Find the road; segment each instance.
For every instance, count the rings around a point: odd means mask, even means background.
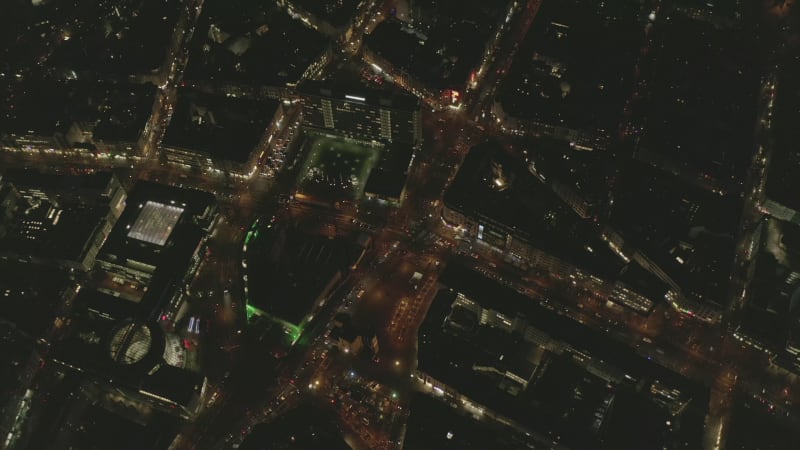
[[[726,323],[736,323],[735,318],[747,302],[747,290],[755,272],[755,256],[758,252],[758,243],[761,239],[761,235],[764,213],[761,209],[765,200],[766,171],[771,159],[771,154],[773,146],[771,128],[777,85],[777,72],[773,72],[765,78],[760,94],[756,148],[751,163],[743,189],[744,195],[742,214],[739,227],[740,232],[734,257],[731,296],[731,301],[728,308]]]
[[[208,251],[185,296],[192,313],[212,323],[210,335],[202,344],[207,347],[211,385],[198,416],[188,422],[173,444],[172,449],[226,448],[241,441],[255,424],[273,419],[308,396],[332,406],[356,445],[365,448],[399,448],[395,435],[405,416],[380,410],[388,403],[400,411],[413,384],[410,375],[416,373],[417,331],[436,292],[439,273],[448,264],[461,264],[514,289],[546,307],[632,347],[639,354],[688,377],[709,383],[712,391],[706,447],[723,448],[732,391],[738,388],[785,408],[800,401],[800,382],[779,372],[764,373],[766,358],[731,339],[727,333],[660,306],[646,319],[610,304],[600,297],[546,273],[521,269],[507,262],[504,254],[467,242],[441,223],[443,195],[471,146],[495,131],[490,112],[494,97],[538,11],[542,0],[528,0],[522,9],[508,5],[509,22],[498,30],[466,95],[462,107],[422,113],[425,147],[419,152],[410,171],[405,203],[380,222],[363,210],[326,210],[296,202],[278,208],[278,197],[292,192],[294,177],[278,177],[270,161],[287,158],[288,144],[295,139],[302,117],[298,105],[289,105],[282,122],[268,128],[258,156],[258,170],[246,177],[232,177],[211,170],[179,169],[153,157],[169,120],[188,55],[188,45],[203,4],[201,0],[188,0],[179,20],[161,76],[160,92],[143,138],[146,158],[131,156],[105,157],[46,149],[0,152],[0,167],[44,167],[61,174],[113,169],[127,186],[140,179],[214,192],[220,202],[221,219],[208,244]],[[345,279],[305,329],[287,357],[277,360],[264,356],[256,342],[248,341],[245,325],[241,242],[246,230],[257,217],[277,212],[295,220],[308,222],[335,235],[361,228],[374,236],[368,256]],[[764,144],[753,159],[737,257],[739,295],[745,300],[752,253],[753,231],[761,216],[758,206],[763,198],[764,171],[769,161],[769,143]],[[381,346],[378,361],[362,361],[337,353],[325,336],[333,316],[340,311],[351,311],[357,324],[374,328]],[[353,58],[360,53],[364,36],[386,17],[392,1],[366,0],[340,44],[338,58]],[[348,397],[355,384],[370,384],[377,380],[364,412]],[[775,86],[769,79],[763,89],[762,128],[769,129]],[[464,408],[478,408],[456,392],[452,398]],[[31,359],[27,385],[36,373],[37,359]],[[19,386],[22,399],[28,386]],[[178,315],[180,304],[170,313]]]
[[[520,44],[523,42],[541,6],[542,0],[528,0],[521,12],[514,7],[517,2],[510,2],[508,17],[514,19],[510,21],[510,25],[499,30],[493,43],[491,52],[486,55],[489,59],[482,64],[476,73],[476,81],[468,92],[465,101],[465,108],[468,117],[472,118],[477,122],[489,122],[493,118],[487,112],[491,111],[497,89],[510,68]]]
[[[166,58],[160,71],[160,82],[159,87],[151,116],[146,124],[141,138],[142,154],[150,158],[158,156],[158,148],[169,124],[177,97],[177,87],[181,80],[188,61],[190,45],[193,34],[202,10],[204,0],[185,0],[179,17],[175,27]]]

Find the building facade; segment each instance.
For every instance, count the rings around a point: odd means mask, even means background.
[[[389,97],[378,91],[361,87],[353,90],[338,88],[323,82],[306,81],[297,88],[303,103],[304,122],[306,126],[340,134],[353,139],[382,142],[411,144],[416,147],[421,141],[420,103],[416,97],[403,94]]]

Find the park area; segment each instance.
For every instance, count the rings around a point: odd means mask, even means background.
[[[380,153],[379,149],[327,137],[310,136],[306,143],[307,157],[301,170],[298,182],[298,191],[303,194],[324,200],[358,200],[363,193],[365,184],[371,171],[379,160]]]

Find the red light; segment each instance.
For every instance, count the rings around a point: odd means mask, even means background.
[[[162,314],[161,319],[162,321],[166,321],[167,320],[167,316],[166,314]]]

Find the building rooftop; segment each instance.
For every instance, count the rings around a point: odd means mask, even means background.
[[[791,412],[785,413],[781,411],[782,405],[778,411],[768,402],[741,393],[736,396],[732,410],[730,426],[727,441],[735,445],[734,448],[742,449],[751,448],[769,448],[789,450],[800,446],[800,439],[795,424],[797,420],[796,414]]]
[[[608,418],[610,404],[616,401],[617,391],[625,389],[625,385],[616,386],[589,372],[569,356],[546,353],[536,381],[526,395],[525,400],[535,405],[540,405],[534,416],[535,420],[542,421],[550,430],[567,435],[571,433],[580,435],[564,438],[564,442],[575,448],[632,448],[630,447],[609,447],[599,443],[603,437],[600,431]]]
[[[800,201],[793,193],[800,189],[800,149],[800,130],[796,125],[800,120],[800,110],[796,107],[800,99],[800,59],[795,59],[784,65],[777,83],[773,118],[772,135],[774,139],[770,160],[767,169],[766,186],[766,197],[795,211],[800,211]]]
[[[296,0],[292,3],[313,14],[317,17],[328,22],[333,26],[338,28],[347,25],[353,17],[360,2],[357,0],[339,0],[331,1],[309,0]]]
[[[47,61],[51,67],[75,70],[81,78],[84,70],[89,74],[94,73],[126,75],[145,73],[158,69],[164,61],[181,8],[181,2],[177,0],[164,0],[157,2],[122,2],[111,5],[106,2],[99,14],[93,16],[82,16],[92,8],[75,8],[74,14],[78,16],[77,24],[67,28],[60,41],[54,44],[55,48]]]
[[[322,409],[308,403],[303,403],[299,406],[290,410],[275,420],[269,423],[262,423],[254,426],[251,432],[244,440],[240,446],[240,450],[292,449],[315,450],[351,450],[350,446],[346,443],[338,426],[333,418],[328,416]]]
[[[209,81],[213,83],[248,83],[262,85],[282,86],[298,82],[304,71],[326,49],[327,39],[319,33],[305,26],[299,20],[295,20],[273,3],[251,2],[236,2],[236,8],[225,2],[217,3],[210,2],[204,6],[195,32],[186,73],[186,79]]]
[[[149,200],[145,202],[131,228],[127,235],[128,237],[160,246],[164,246],[184,211],[182,207],[171,205],[167,205]]]
[[[379,24],[370,35],[365,36],[365,43],[368,48],[386,59],[399,70],[419,80],[426,85],[437,90],[452,89],[463,91],[471,71],[479,65],[486,45],[507,11],[507,4],[474,0],[440,0],[436,1],[414,1],[407,13],[398,14],[405,21],[390,19]]]
[[[40,54],[46,47],[45,41],[50,41],[42,34],[60,25],[67,19],[60,11],[59,4],[47,3],[36,5],[32,2],[21,1],[12,3],[11,13],[0,16],[0,72],[11,73],[21,67],[28,67],[34,59],[35,55]],[[93,4],[94,8],[89,8],[89,16],[96,16],[96,12],[101,6]]]
[[[678,417],[673,416],[669,411],[659,405],[651,398],[646,397],[632,388],[627,387],[616,391],[614,403],[604,423],[603,435],[605,448],[610,450],[619,449],[643,449],[656,450],[673,447],[695,448],[700,447],[704,436],[705,418],[704,405],[696,409],[690,408],[681,412]]]
[[[749,298],[741,318],[740,331],[752,339],[756,339],[766,350],[781,353],[792,333],[792,329],[800,314],[800,268],[796,261],[795,256],[800,249],[796,244],[797,236],[800,232],[795,224],[780,221],[770,218],[763,225],[763,242],[761,251],[754,256],[755,269],[749,287]]]
[[[305,80],[296,88],[301,95],[320,97],[328,97],[350,102],[363,103],[372,106],[398,110],[413,111],[419,110],[421,106],[420,100],[416,96],[390,88],[381,89],[368,87],[358,83],[347,83],[339,81],[325,81]]]
[[[403,191],[407,180],[408,170],[413,154],[412,150],[409,146],[393,145],[384,148],[377,166],[371,171],[365,186],[365,193],[372,194],[385,198],[397,199],[399,200]]]
[[[98,254],[98,265],[105,271],[99,271],[94,280],[98,289],[136,303],[137,316],[154,314],[167,298],[176,283],[184,277],[191,264],[191,259],[216,216],[216,199],[211,193],[140,181],[132,189],[127,199],[127,205]],[[120,272],[113,267],[125,267],[125,282],[119,282]],[[130,271],[138,273],[147,272],[149,281],[145,281],[141,275],[131,276]]]
[[[57,132],[66,135],[71,125],[76,122],[85,123],[91,131],[94,140],[136,142],[151,113],[156,87],[148,84],[110,83],[106,82],[97,83],[80,80],[62,82],[54,81],[36,81],[6,82],[0,81],[0,134],[7,133],[21,135],[30,134],[51,137]],[[40,105],[49,105],[41,109]]]
[[[485,226],[489,224],[497,224],[542,250],[605,279],[613,279],[625,264],[608,249],[607,245],[600,241],[591,225],[581,219],[545,185],[528,170],[520,159],[506,151],[499,143],[485,142],[472,148],[444,196],[444,202],[447,207],[473,217]]]
[[[179,430],[179,425],[176,419],[154,411],[148,414],[146,418],[133,418],[129,416],[130,412],[118,411],[106,408],[101,403],[93,402],[82,411],[82,415],[76,411],[74,415],[68,415],[73,419],[79,415],[78,420],[68,423],[77,430],[69,438],[70,446],[77,448],[112,448],[120,450],[166,450]],[[85,399],[78,398],[75,403],[79,403]],[[81,408],[76,404],[73,408]],[[51,445],[56,445],[54,440]]]
[[[418,450],[482,450],[490,448],[500,450],[540,449],[536,446],[530,447],[532,441],[526,438],[522,433],[514,432],[509,428],[493,427],[490,421],[476,419],[460,409],[452,407],[447,403],[430,397],[422,393],[413,392],[410,403],[410,411],[404,441],[406,448]]]
[[[670,276],[686,293],[704,301],[724,306],[728,299],[728,288],[742,203],[738,195],[721,196],[692,185],[679,178],[643,164],[635,162],[622,170],[617,182],[614,204],[611,214],[611,222],[628,242],[641,250]]]
[[[630,347],[617,341],[609,335],[585,326],[566,316],[544,307],[538,302],[517,292],[458,263],[449,264],[440,277],[440,283],[478,303],[483,307],[497,311],[510,318],[523,317],[529,325],[547,334],[555,339],[587,352],[595,357],[619,368],[636,378],[659,379],[666,383],[688,391],[694,391],[697,386],[687,379],[641,356]],[[433,323],[443,323],[436,318],[436,314],[446,315],[452,301],[448,304],[447,296],[433,303],[440,306],[427,316],[432,317]]]
[[[196,90],[180,89],[176,107],[164,138],[164,145],[187,149],[205,153],[213,158],[241,163],[246,163],[264,134],[279,105],[278,100],[254,100],[204,94]]]
[[[142,360],[150,351],[153,346],[153,336],[148,327],[130,322],[126,324],[115,331],[111,337],[110,344],[110,356],[112,360],[124,365],[133,364]]]
[[[605,334],[588,328],[478,274],[449,264],[441,278],[441,283],[458,289],[442,289],[435,298],[420,330],[419,369],[477,402],[536,431],[575,448],[640,449],[631,441],[621,446],[607,445],[606,439],[619,439],[609,428],[609,424],[624,424],[627,411],[622,414],[609,406],[626,398],[626,391],[658,413],[644,420],[644,424],[659,431],[667,442],[689,442],[690,447],[700,442],[708,392],[706,388],[649,360]],[[667,416],[667,406],[660,406],[660,398],[650,390],[634,393],[637,383],[668,386],[679,390],[692,405],[697,405],[681,412],[685,418],[680,427],[666,428],[662,419]],[[513,388],[508,373],[522,373],[503,366],[505,359],[527,347],[531,349],[525,358],[532,366],[530,380],[524,389]],[[462,295],[475,304],[484,309],[470,321],[469,314],[462,314],[461,327],[453,327],[450,323],[457,310]],[[495,371],[487,371],[483,363],[493,347]],[[497,312],[504,316],[495,321],[488,318]]]
[[[697,20],[703,20],[712,23],[716,26],[725,27],[730,27],[738,25],[742,11],[747,9],[737,2],[694,0],[677,0],[672,5],[675,9]]]
[[[9,232],[4,238],[0,238],[0,244],[4,251],[12,252],[23,258],[53,262],[70,261],[78,265],[84,258],[99,230],[105,226],[109,210],[109,206],[91,206],[77,205],[58,207],[45,201],[32,206],[27,205],[20,209],[10,227]]]
[[[96,172],[84,175],[55,174],[47,173],[36,170],[9,168],[0,175],[0,181],[12,184],[19,189],[37,189],[47,192],[51,192],[61,195],[73,193],[77,195],[95,196],[99,197],[107,194],[108,187],[115,175],[111,172]]]
[[[67,336],[52,345],[51,354],[54,360],[82,373],[86,376],[99,378],[112,384],[139,393],[145,392],[164,399],[176,405],[190,407],[203,382],[203,375],[187,370],[169,365],[165,359],[166,335],[156,323],[139,321],[130,319],[112,320],[89,313],[82,313],[73,318],[73,326]]]
[[[638,2],[622,1],[597,3],[584,0],[569,0],[554,2],[543,2],[500,89],[499,97],[505,112],[515,117],[532,119],[546,124],[584,130],[601,130],[608,134],[614,134],[623,118],[624,107],[633,89],[636,62],[640,46],[644,38],[644,27],[638,22],[641,6]]]
[[[4,185],[16,192],[14,206],[7,204],[5,233],[0,233],[0,247],[4,253],[39,263],[58,264],[88,270],[94,259],[94,253],[116,217],[112,211],[122,199],[119,194],[124,192],[112,173],[97,173],[89,175],[56,175],[24,170],[10,170],[0,177]]]
[[[513,140],[513,145],[523,151],[525,161],[561,196],[567,195],[567,199],[573,193],[577,195],[574,201],[579,198],[589,207],[602,206],[607,202],[609,190],[616,166],[613,160],[613,155],[606,151],[596,150],[588,151],[567,141],[543,137],[534,139],[530,138],[522,138]],[[567,188],[569,192],[557,191],[563,187]]]
[[[17,394],[18,378],[24,375],[22,371],[35,348],[33,338],[10,322],[5,321],[9,318],[0,310],[0,347],[0,351],[3,355],[0,365],[0,397],[8,399]],[[7,403],[0,406],[0,414],[11,414],[12,412],[3,408],[12,406]],[[0,305],[3,300],[3,288],[0,284]]]
[[[344,238],[333,238],[307,233],[294,224],[268,224],[258,231],[255,239],[248,244],[247,262],[250,283],[248,304],[274,317],[296,325],[301,324],[306,316],[319,306],[318,301],[325,297],[356,260],[362,250],[353,242]]]
[[[679,12],[664,12],[658,18],[652,30],[653,44],[649,47],[648,56],[641,63],[642,77],[647,83],[647,92],[638,92],[641,101],[633,104],[633,117],[641,117],[636,158],[669,172],[680,173],[689,178],[699,178],[717,182],[727,190],[738,191],[754,150],[756,118],[759,87],[758,56],[752,43],[752,33],[744,30],[718,28],[709,22],[694,20]]]
[[[98,315],[109,320],[119,320],[135,316],[137,307],[137,303],[133,302],[121,297],[91,289],[83,289],[76,298],[75,302],[86,308],[90,313]]]
[[[37,266],[33,269],[31,265],[19,262],[15,259],[6,259],[0,256],[0,318],[12,322],[22,331],[32,336],[41,336],[53,323],[53,319],[61,303],[62,294],[72,283],[69,279],[69,275],[63,270],[56,267]],[[41,280],[48,280],[44,284]]]

